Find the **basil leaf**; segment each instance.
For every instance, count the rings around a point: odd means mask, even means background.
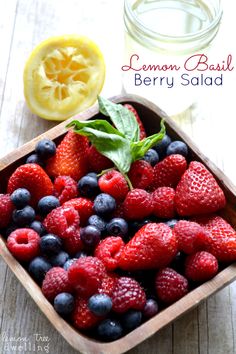
[[[129,140],[134,142],[139,141],[140,135],[140,131],[139,126],[135,117],[134,114],[122,105],[120,104],[116,104],[110,101],[99,96],[98,97],[99,109],[101,113],[110,118],[112,122],[118,130],[120,132]]]
[[[125,136],[121,133],[111,125],[108,121],[104,120],[97,120],[81,121],[75,120],[71,122],[65,127],[74,127],[76,131],[85,127],[88,128],[88,127],[91,128],[95,129],[99,131],[102,131],[107,133],[114,134],[124,137]]]
[[[148,150],[162,140],[166,132],[165,125],[164,126],[164,121],[162,118],[160,125],[161,125],[161,129],[160,132],[146,138],[138,142],[135,142],[131,143],[131,147],[132,161],[135,161],[143,157]]]

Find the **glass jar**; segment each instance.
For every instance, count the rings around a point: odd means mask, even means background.
[[[185,61],[195,54],[200,53],[207,55],[214,39],[218,31],[222,14],[222,10],[220,0],[125,0],[124,7],[125,39],[125,52],[123,69],[123,87],[125,92],[130,93],[134,93],[146,97],[154,102],[170,115],[176,114],[181,112],[188,108],[196,99],[199,92],[199,87],[186,84],[188,79],[180,81],[181,75],[186,73],[184,66]]]

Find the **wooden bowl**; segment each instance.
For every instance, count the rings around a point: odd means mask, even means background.
[[[70,345],[80,352],[88,354],[118,354],[123,353],[134,347],[149,337],[168,324],[199,304],[202,301],[231,282],[236,278],[236,263],[228,266],[218,274],[211,280],[196,288],[181,299],[158,314],[127,335],[116,341],[108,343],[102,343],[92,339],[80,333],[58,315],[51,304],[46,300],[39,287],[15,258],[11,254],[6,247],[4,238],[0,238],[0,248],[2,257],[39,307],[52,324],[67,341]],[[236,188],[224,174],[210,161],[202,154],[191,140],[178,127],[170,118],[156,106],[152,103],[138,96],[125,95],[112,98],[113,101],[119,103],[130,103],[136,108],[142,119],[148,134],[152,134],[160,130],[160,121],[163,116],[166,122],[167,132],[173,138],[185,141],[188,145],[190,150],[191,158],[203,162],[217,179],[227,198],[227,204],[225,208],[221,213],[224,218],[236,229]],[[25,162],[26,156],[33,152],[37,141],[44,137],[59,141],[65,133],[65,127],[67,123],[75,118],[72,118],[60,124],[9,154],[0,160],[0,185],[3,192],[9,177],[16,167]],[[92,118],[97,118],[98,112],[97,106],[79,115],[77,119],[84,120]]]

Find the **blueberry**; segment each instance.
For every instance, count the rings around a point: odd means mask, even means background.
[[[102,218],[97,215],[93,215],[91,216],[90,216],[88,220],[88,224],[94,226],[99,229],[102,233],[106,231],[106,221]]]
[[[101,231],[97,228],[95,226],[89,225],[81,229],[80,238],[84,245],[90,248],[95,248],[99,242],[100,240],[101,235]]]
[[[30,193],[27,189],[23,188],[18,188],[11,194],[11,198],[10,196],[12,202],[17,209],[21,209],[27,205],[28,205],[31,198],[31,194]]]
[[[41,236],[45,234],[46,232],[46,230],[42,223],[40,221],[36,221],[36,220],[32,222],[29,226],[29,227],[35,231]]]
[[[168,147],[166,152],[167,156],[174,154],[179,154],[185,157],[188,155],[188,148],[186,144],[184,142],[180,141],[173,141]]]
[[[170,228],[174,228],[174,227],[178,221],[177,219],[171,219],[167,221],[164,223],[170,227]]]
[[[26,160],[27,165],[29,163],[34,163],[40,165],[42,167],[44,167],[44,163],[41,161],[40,157],[36,154],[31,154]]]
[[[89,176],[95,179],[98,179],[97,173],[93,172],[88,173],[86,176]]]
[[[63,316],[66,316],[71,314],[74,308],[75,303],[74,298],[70,293],[61,293],[57,295],[54,300],[54,308],[56,311],[58,313]]]
[[[143,158],[143,160],[147,161],[151,166],[155,166],[159,161],[159,156],[155,149],[149,149],[146,153]]]
[[[110,297],[104,294],[95,294],[89,298],[88,305],[89,310],[94,314],[97,316],[105,316],[111,311],[112,305],[112,301]]]
[[[132,234],[134,234],[141,228],[145,225],[152,222],[150,219],[144,219],[146,220],[138,221],[131,221],[129,224],[129,230],[130,230]]]
[[[7,237],[14,231],[20,227],[16,225],[12,223],[12,224],[9,225],[5,232],[5,236]]]
[[[109,235],[120,236],[126,236],[128,232],[128,223],[122,218],[114,218],[110,220],[110,221],[107,225],[107,232]]]
[[[108,217],[115,211],[116,207],[116,202],[114,198],[108,194],[104,193],[101,193],[95,198],[94,203],[94,210],[97,215],[104,217]]]
[[[122,324],[125,331],[128,332],[132,331],[140,325],[142,321],[142,314],[140,311],[132,310],[128,310],[122,317]]]
[[[45,275],[52,267],[52,266],[45,258],[41,257],[36,257],[30,262],[29,267],[28,269],[33,278],[37,283],[41,284],[44,279]]]
[[[76,261],[77,261],[77,258],[73,258],[68,260],[64,263],[63,268],[67,271],[72,264]]]
[[[48,234],[44,236],[43,236],[40,241],[40,248],[42,252],[43,253],[48,256],[54,255],[59,253],[61,251],[62,245],[62,240],[57,236],[53,234]]]
[[[181,274],[183,274],[185,270],[185,265],[186,255],[182,252],[178,252],[174,259],[172,261],[170,265],[171,269],[172,268]]]
[[[59,253],[55,255],[50,257],[49,260],[51,264],[55,267],[63,267],[66,262],[68,261],[69,257],[68,253],[67,253],[63,251],[59,252]]]
[[[143,310],[143,316],[146,318],[150,318],[154,316],[158,313],[158,306],[157,302],[153,299],[148,299],[146,302],[145,306]]]
[[[43,160],[45,160],[55,155],[56,151],[56,147],[55,143],[51,140],[47,139],[43,139],[37,143],[35,149],[36,154]]]
[[[38,203],[38,212],[42,215],[46,215],[52,211],[54,209],[60,206],[60,203],[58,199],[54,196],[46,196],[42,198],[41,198]]]
[[[167,147],[168,147],[171,142],[171,138],[167,135],[165,135],[161,141],[153,147],[159,155],[160,158],[163,158],[166,154]]]
[[[26,226],[26,225],[31,223],[35,218],[35,212],[33,208],[29,206],[25,206],[23,209],[15,210],[13,212],[12,216],[14,223],[18,225],[19,226]]]
[[[104,320],[98,325],[97,330],[98,336],[104,341],[113,341],[121,337],[123,333],[123,330],[121,325],[119,321],[110,319],[105,319],[107,320]]]
[[[90,198],[98,194],[99,192],[99,190],[97,178],[96,178],[86,175],[79,180],[78,185],[78,189],[81,195],[82,196]]]
[[[76,253],[74,257],[77,259],[81,258],[82,257],[87,257],[88,256],[87,253],[84,252],[84,251],[80,251]]]

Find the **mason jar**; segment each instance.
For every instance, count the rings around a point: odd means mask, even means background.
[[[197,60],[201,54],[207,58],[219,28],[222,15],[221,0],[124,0],[125,45],[124,64],[122,67],[123,73],[123,88],[125,92],[137,94],[145,97],[154,102],[170,115],[177,114],[185,110],[196,100],[202,85],[192,84],[187,82],[193,77],[194,72],[186,74],[184,63],[190,58]]]

